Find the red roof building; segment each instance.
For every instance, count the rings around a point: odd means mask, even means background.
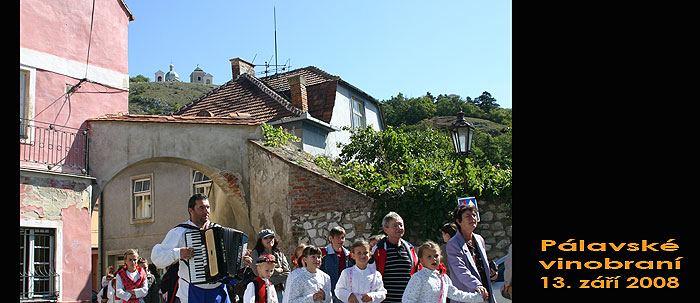
[[[310,66],[262,78],[255,77],[254,65],[239,58],[231,59],[233,79],[225,84],[176,111],[173,115],[218,117],[234,113],[247,113],[256,121],[272,125],[280,125],[302,139],[299,146],[311,154],[324,154],[335,158],[340,153],[336,143],[348,143],[350,133],[341,129],[346,126],[351,128],[364,127],[373,127],[377,130],[384,129],[383,117],[378,101],[366,93],[336,76],[328,73],[314,66]]]

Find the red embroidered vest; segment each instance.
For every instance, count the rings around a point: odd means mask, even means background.
[[[256,292],[255,295],[256,300],[254,301],[257,303],[267,303],[267,284],[262,278],[258,277],[257,276],[254,280],[254,284]]]
[[[122,283],[126,290],[139,288],[143,287],[147,276],[146,272],[143,268],[139,266],[138,269],[140,278],[136,281],[134,281],[128,276],[127,271],[125,267],[117,273],[121,278]],[[138,303],[138,298],[132,295],[130,300],[123,302],[134,303]]]

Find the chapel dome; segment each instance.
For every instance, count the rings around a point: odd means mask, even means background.
[[[170,70],[169,72],[165,74],[165,81],[179,81],[179,76],[174,70],[174,66],[172,63],[170,66]]]

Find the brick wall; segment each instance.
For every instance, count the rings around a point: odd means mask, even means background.
[[[335,226],[342,226],[346,231],[346,246],[359,239],[366,239],[370,236],[371,228],[370,220],[372,199],[348,187],[299,167],[290,170],[289,183],[289,197],[293,203],[291,211],[292,233],[298,243],[306,243],[318,246],[324,246],[329,244],[328,237],[328,231]]]
[[[300,242],[320,246],[329,245],[328,233],[331,228],[341,225],[346,231],[346,248],[357,239],[366,239],[371,235],[372,199],[362,193],[335,180],[324,176],[322,172],[316,171],[315,165],[302,153],[290,148],[268,147],[254,141],[250,141],[251,162],[251,219],[256,232],[264,228],[273,228],[282,244],[281,248],[289,260],[294,249]],[[279,213],[281,218],[278,223],[274,218]]]

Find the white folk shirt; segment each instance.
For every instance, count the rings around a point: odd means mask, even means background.
[[[342,271],[335,287],[335,294],[341,301],[347,303],[351,293],[354,294],[358,302],[363,302],[361,298],[366,294],[371,298],[373,303],[382,302],[386,297],[387,292],[383,285],[381,274],[372,268],[360,269],[356,265]]]
[[[300,273],[301,272],[306,270],[303,268],[299,268],[292,270],[287,278],[285,286],[286,284],[286,289],[288,289],[290,284],[293,283],[294,280]],[[285,295],[283,296],[282,303],[290,303],[288,292],[288,290],[285,290]]]
[[[402,303],[444,303],[448,297],[453,301],[473,303],[483,302],[483,297],[479,293],[473,292],[465,292],[460,290],[453,286],[449,277],[444,274],[440,274],[438,270],[431,270],[424,267],[410,278],[402,298]]]
[[[102,290],[97,294],[97,302],[102,302],[100,301],[104,298],[102,296],[105,288],[107,288],[107,293],[106,291],[107,297],[103,299],[108,299],[107,303],[119,303],[123,302],[122,300],[117,297],[116,296],[116,292],[112,285],[111,280],[108,285],[104,286]]]
[[[124,290],[124,286],[121,277],[118,273],[115,277],[116,279],[116,296],[121,299],[126,301],[130,299],[132,295],[128,292]],[[143,287],[133,289],[135,294],[136,298],[141,298],[145,297],[148,293],[148,284],[145,279]],[[138,281],[140,278],[139,270],[136,270],[133,272],[126,270],[126,275],[134,281]]]
[[[159,268],[164,268],[179,260],[179,266],[178,275],[180,278],[178,282],[178,288],[176,296],[180,298],[181,303],[188,303],[189,275],[189,269],[188,265],[180,259],[180,253],[179,248],[186,247],[184,234],[193,230],[183,227],[175,227],[169,231],[162,242],[154,246],[152,250],[151,257],[152,262]],[[195,286],[204,289],[214,289],[221,285],[220,281],[215,283],[206,283],[198,284]],[[190,219],[183,223],[187,224],[197,227]]]
[[[321,302],[328,303],[332,301],[330,276],[319,269],[314,273],[309,272],[306,268],[301,268],[291,283],[287,282],[284,298],[289,297],[289,302],[300,303],[308,303]],[[325,300],[313,301],[313,294],[320,289],[322,289],[325,293]]]
[[[267,283],[266,294],[266,303],[278,303],[278,299],[274,285],[272,285],[268,279],[262,278],[265,283]],[[255,292],[256,292],[254,283],[250,282],[247,286],[243,298],[242,303],[256,303],[255,296]]]

